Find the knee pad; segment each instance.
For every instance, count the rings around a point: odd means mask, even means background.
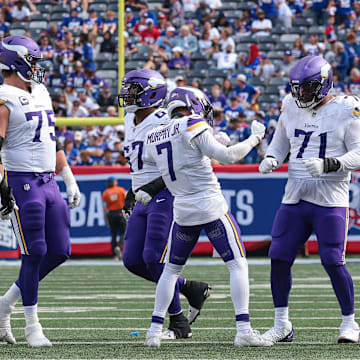
[[[230,272],[239,270],[242,271],[248,271],[248,266],[247,259],[242,257],[238,257],[225,263],[229,271]]]
[[[32,202],[28,202],[23,205],[20,210],[21,221],[21,225],[23,229],[30,230],[38,230],[43,229],[45,220],[44,215],[44,208],[43,204],[39,202],[34,201]]]

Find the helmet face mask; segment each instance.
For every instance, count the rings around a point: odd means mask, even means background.
[[[134,113],[138,110],[153,107],[161,107],[166,99],[167,91],[167,86],[164,78],[158,72],[147,69],[140,70],[134,70],[129,72],[124,76],[120,93],[118,96],[118,101],[119,107],[123,108],[130,113]]]
[[[298,107],[304,109],[308,109],[310,110],[317,106],[329,93],[332,88],[333,81],[332,80],[332,72],[330,64],[320,56],[306,56],[297,62],[290,72],[290,79],[291,93]]]
[[[42,56],[39,47],[32,39],[22,36],[10,36],[4,39],[3,39],[0,45],[0,69],[14,71],[23,81],[30,82],[41,83],[43,82],[46,70],[36,62],[42,60]]]
[[[203,116],[212,128],[213,124],[213,107],[210,102],[207,96],[200,90],[196,88],[188,86],[185,86],[174,89],[169,96],[168,112],[171,119],[178,108],[186,108],[191,114]]]

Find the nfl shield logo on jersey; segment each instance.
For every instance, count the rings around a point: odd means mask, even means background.
[[[30,185],[29,184],[25,184],[23,188],[24,188],[25,191],[29,191],[30,189]]]

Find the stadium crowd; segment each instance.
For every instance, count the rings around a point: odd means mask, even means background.
[[[214,106],[216,130],[225,132],[230,138],[232,144],[246,139],[250,133],[249,123],[255,118],[267,126],[266,138],[258,149],[254,149],[245,159],[244,163],[259,163],[272,138],[280,111],[282,98],[290,91],[287,78],[291,68],[298,59],[307,55],[322,55],[334,69],[334,94],[358,94],[360,89],[360,72],[359,68],[360,48],[360,2],[353,0],[261,0],[257,1],[199,0],[165,0],[161,3],[156,0],[126,0],[125,5],[125,60],[126,71],[145,67],[159,71],[166,78],[169,92],[177,86],[188,84],[205,90]],[[55,113],[63,117],[86,117],[117,116],[117,0],[1,0],[0,37],[22,34],[30,36],[40,44],[44,57],[42,64],[47,70],[46,84],[52,96]],[[57,127],[57,134],[64,145],[67,158],[72,165],[127,165],[122,150],[124,127],[120,125],[75,128]]]

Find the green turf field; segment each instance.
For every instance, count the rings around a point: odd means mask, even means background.
[[[9,359],[318,359],[360,359],[360,344],[337,344],[338,328],[340,324],[340,312],[328,278],[321,266],[312,264],[294,265],[293,278],[293,289],[290,304],[290,314],[295,330],[295,342],[291,344],[281,344],[268,348],[236,348],[232,345],[235,334],[235,326],[233,309],[229,293],[229,282],[227,268],[219,261],[213,259],[214,265],[190,265],[185,270],[185,277],[210,282],[213,288],[212,295],[208,300],[199,318],[192,326],[193,338],[188,340],[163,342],[160,349],[150,349],[143,346],[144,337],[150,321],[154,299],[155,286],[128,273],[124,267],[112,261],[104,261],[92,264],[81,262],[71,262],[59,268],[41,283],[39,295],[39,315],[45,333],[53,343],[53,349],[28,349],[24,336],[24,321],[21,306],[17,306],[16,312],[12,317],[13,332],[19,344],[14,345],[0,344],[0,359]],[[249,273],[251,290],[250,313],[253,327],[263,332],[273,325],[273,315],[271,295],[269,283],[269,265],[254,265],[250,259]],[[18,272],[18,267],[0,265],[0,293],[4,292],[16,277]],[[359,291],[360,265],[350,264],[349,268],[354,278],[355,292]],[[139,336],[129,336],[134,331],[139,331]],[[356,308],[359,309],[359,297],[356,296]],[[188,308],[185,299],[183,299],[184,308]]]

